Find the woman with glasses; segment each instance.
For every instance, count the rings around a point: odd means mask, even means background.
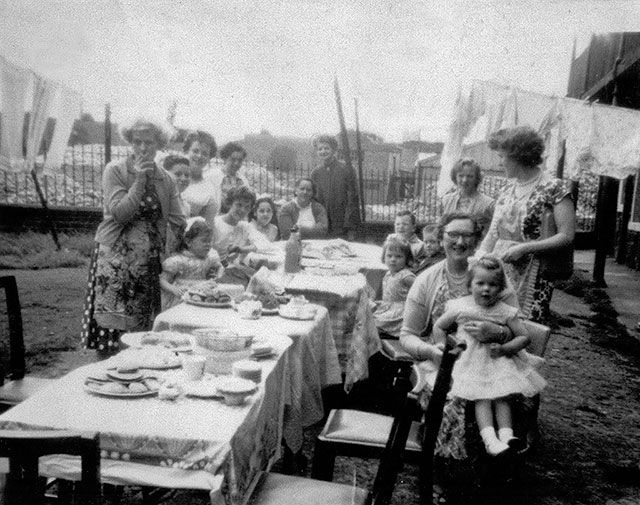
[[[544,323],[548,320],[554,279],[546,279],[540,270],[540,254],[558,252],[573,243],[575,232],[575,211],[570,188],[563,180],[554,178],[543,172],[540,166],[545,145],[541,136],[530,127],[515,127],[496,132],[489,138],[489,147],[497,152],[500,158],[500,164],[510,182],[497,200],[495,212],[488,232],[479,249],[479,254],[493,253],[503,260],[507,274],[517,292],[518,299],[524,318]],[[545,238],[541,237],[543,216],[547,211],[552,213],[556,229],[554,234]]]
[[[445,259],[430,267],[419,275],[408,293],[400,336],[401,346],[419,362],[432,388],[442,355],[442,348],[436,345],[432,333],[433,323],[444,313],[446,302],[469,295],[467,276],[468,260],[474,253],[482,233],[481,227],[473,217],[464,213],[453,213],[442,216],[438,226],[437,235],[445,254]],[[466,402],[458,397],[447,401],[442,425],[436,446],[435,454],[440,457],[436,475],[442,479],[443,461],[452,459],[461,460],[467,458],[465,430],[465,412]],[[510,336],[510,331],[504,326],[489,322],[474,322],[465,323],[464,329],[480,342],[493,342],[504,343]],[[516,296],[512,291],[506,290],[501,295],[501,300],[510,305],[517,306]],[[434,488],[439,500],[445,496],[440,482]],[[422,401],[428,403],[431,394],[428,388],[422,395]]]

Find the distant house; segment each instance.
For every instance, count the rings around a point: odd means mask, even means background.
[[[587,48],[572,61],[570,72],[567,96],[592,101],[640,110],[640,33],[632,32],[593,35]],[[619,185],[616,233],[616,260],[636,269],[640,269],[640,171],[635,174]]]

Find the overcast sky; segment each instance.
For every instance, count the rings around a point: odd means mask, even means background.
[[[337,1],[275,0],[0,0],[0,55],[78,90],[83,96],[84,109],[101,119],[105,102],[111,102],[115,121],[144,110],[163,117],[171,100],[178,100],[177,126],[206,128],[223,142],[265,128],[272,133],[306,137],[322,131],[337,132],[337,118],[333,93],[333,74],[339,78],[348,126],[354,126],[354,97],[359,100],[361,128],[378,133],[391,142],[402,140],[403,132],[420,130],[422,140],[443,140],[457,86],[473,79],[492,80],[547,94],[565,95],[574,38],[582,49],[591,32],[637,31],[640,18],[640,1],[487,1],[341,0]]]

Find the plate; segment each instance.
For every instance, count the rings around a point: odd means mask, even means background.
[[[118,393],[101,390],[100,386],[91,385],[93,383],[89,382],[84,384],[84,389],[88,392],[102,396],[108,397],[119,398],[135,398],[151,396],[157,395],[158,389],[149,390],[144,392],[128,393]]]
[[[214,399],[223,398],[223,394],[218,391],[217,385],[217,381],[209,381],[205,380],[196,383],[184,385],[184,391],[186,396],[207,399]]]
[[[105,373],[112,379],[123,382],[139,382],[143,380],[143,375],[139,371],[134,373],[121,373],[114,370],[109,370]]]
[[[197,301],[185,298],[184,302],[191,305],[210,308],[227,308],[232,307],[234,301],[230,300],[226,302],[207,302]]]
[[[165,348],[173,352],[190,352],[193,348],[193,344],[178,346],[171,345],[171,343],[163,340],[166,337],[160,332],[156,332],[159,341],[155,344],[151,343],[143,343],[142,340],[145,336],[155,332],[134,332],[132,333],[126,333],[120,336],[120,341],[127,346],[132,348],[155,347],[157,346]]]
[[[307,316],[302,316],[296,315],[286,310],[280,310],[279,312],[279,316],[287,319],[296,320],[311,320],[315,319],[316,313],[305,315]]]
[[[279,308],[269,309],[262,308],[262,315],[278,315],[279,313]]]

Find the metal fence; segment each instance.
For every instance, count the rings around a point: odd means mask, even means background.
[[[437,177],[421,177],[409,172],[389,172],[385,170],[376,170],[365,165],[363,184],[363,194],[366,221],[392,222],[398,210],[412,210],[420,223],[435,222],[438,212]],[[101,207],[103,202],[102,185],[102,174],[104,166],[104,145],[80,145],[70,147],[65,155],[64,163],[55,174],[42,175],[39,179],[45,198],[50,206],[61,207]],[[293,198],[293,190],[298,179],[309,176],[313,166],[306,164],[281,168],[258,163],[246,163],[242,169],[251,187],[259,194],[269,194],[276,201],[286,201]],[[0,171],[0,203],[40,205],[32,178],[29,173]],[[587,174],[581,178],[577,212],[577,227],[582,231],[594,230],[598,177]],[[505,187],[506,181],[503,177],[488,175],[483,178],[480,190],[495,199]],[[130,152],[129,147],[113,146],[112,151],[112,160],[124,159]],[[222,165],[222,159],[212,159],[210,169]]]

